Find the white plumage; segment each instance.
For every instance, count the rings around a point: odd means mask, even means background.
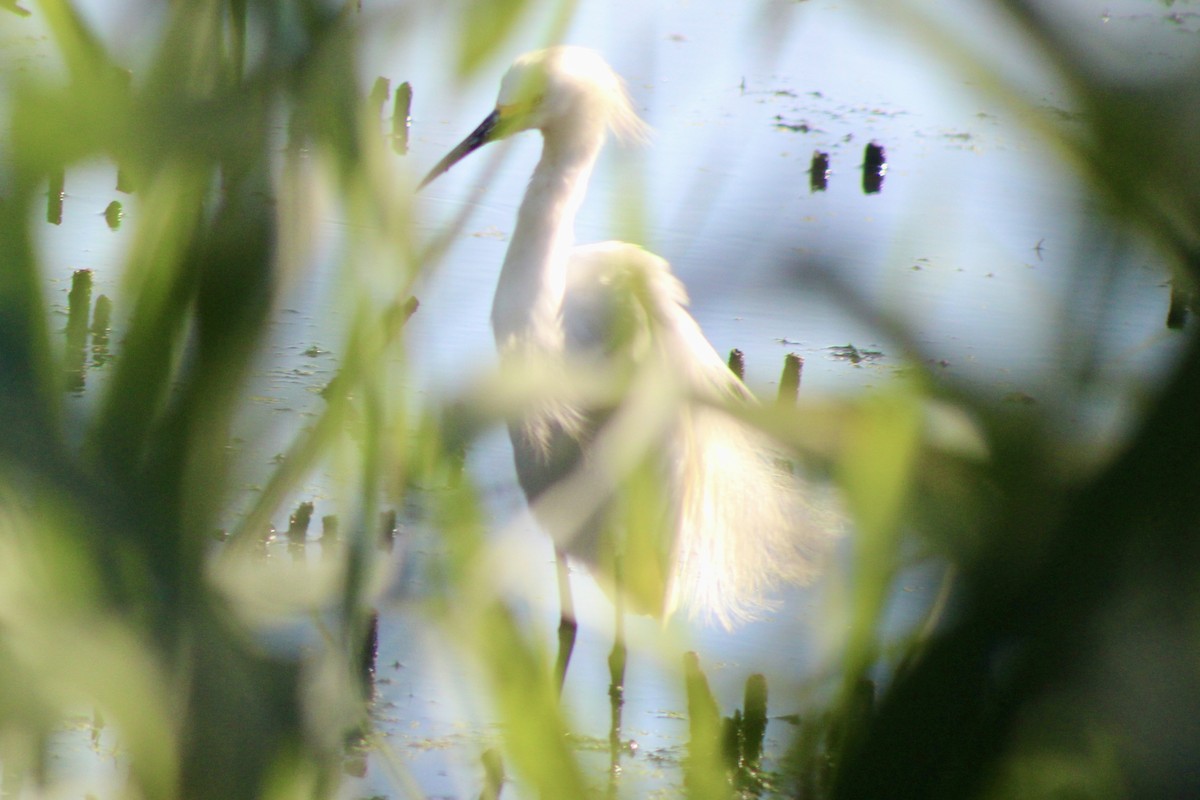
[[[509,424],[518,476],[538,520],[561,549],[587,563],[603,579],[619,563],[621,589],[639,611],[666,615],[679,608],[730,627],[771,607],[771,591],[781,584],[812,578],[829,538],[767,437],[721,410],[729,402],[753,402],[749,392],[708,342],[686,308],[687,294],[664,260],[626,242],[574,245],[574,220],[608,130],[629,138],[643,131],[620,79],[598,54],[584,48],[562,46],[525,54],[505,74],[495,111],[431,171],[422,186],[483,144],[527,129],[541,130],[544,148],[521,205],[499,279],[492,310],[492,323],[502,367],[515,371],[522,366],[600,373],[622,388],[615,401],[590,403],[569,392],[544,397]]]

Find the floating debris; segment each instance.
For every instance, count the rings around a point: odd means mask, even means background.
[[[806,122],[798,122],[794,123],[786,122],[782,117],[777,115],[775,118],[775,127],[778,129],[798,133],[811,133],[814,129]]]
[[[853,364],[857,365],[865,361],[875,361],[883,358],[885,354],[881,351],[860,349],[852,344],[833,346],[827,348],[835,359],[848,361]]]

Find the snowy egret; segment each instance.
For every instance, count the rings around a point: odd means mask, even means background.
[[[608,130],[629,138],[644,130],[619,77],[595,51],[575,46],[560,46],[521,55],[504,76],[494,111],[430,171],[421,188],[484,144],[533,128],[542,132],[543,149],[522,202],[498,282],[490,317],[503,369],[532,364],[607,371],[626,388],[618,399],[594,406],[568,397],[548,398],[509,423],[518,477],[539,523],[555,539],[564,627],[574,624],[564,553],[579,558],[616,582],[619,619],[622,590],[633,593],[638,609],[666,616],[679,607],[729,628],[771,607],[770,592],[784,582],[801,582],[813,576],[827,536],[768,438],[721,409],[730,402],[754,402],[747,388],[726,366],[686,309],[687,294],[664,260],[630,243],[612,242],[575,246],[574,221]],[[556,488],[574,478],[574,494],[555,493]],[[621,499],[621,481],[640,501]]]

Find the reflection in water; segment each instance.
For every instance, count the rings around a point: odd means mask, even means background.
[[[759,796],[767,789],[769,782],[761,767],[767,724],[767,682],[765,676],[757,673],[749,676],[746,682],[743,708],[734,710],[730,717],[721,718],[716,698],[703,671],[697,653],[691,652],[684,655],[684,676],[687,700],[689,728],[688,752],[684,768],[684,781],[690,797],[726,797],[731,782],[741,796]]]
[[[93,287],[93,273],[89,268],[74,271],[68,298],[68,321],[64,332],[66,342],[65,355],[66,373],[65,388],[67,392],[78,395],[84,391],[86,383],[86,369],[104,366],[112,357],[108,349],[112,308],[111,300],[104,294],[97,298],[93,313],[91,299]],[[92,338],[90,364],[88,360],[87,338],[90,332]],[[89,314],[92,320],[89,326]]]
[[[376,678],[379,653],[379,625],[380,617],[378,611],[371,611],[368,617],[366,634],[361,640],[361,648],[358,665],[359,686],[363,699],[369,701],[375,697]]]
[[[68,298],[68,320],[65,332],[66,336],[66,361],[67,367],[66,390],[73,394],[81,394],[85,387],[86,345],[93,279],[91,269],[80,269],[73,272],[71,288]]]
[[[886,154],[882,145],[875,141],[872,141],[866,145],[864,154],[862,186],[864,194],[875,194],[880,192],[882,187],[887,168]]]
[[[100,295],[96,300],[91,328],[92,338],[92,367],[99,367],[105,365],[112,357],[108,349],[112,308],[112,301],[105,295]]]
[[[624,689],[628,651],[625,639],[625,612],[622,592],[614,592],[613,603],[615,612],[614,639],[613,647],[609,655],[610,683],[609,687],[610,715],[609,748],[610,746],[609,793],[610,797],[616,795],[617,781],[621,772],[620,760],[622,753],[621,733],[624,704]],[[623,581],[622,568],[625,556],[619,555],[614,558],[614,580],[617,586],[621,586]]]
[[[789,756],[797,780],[796,797],[829,797],[837,769],[852,742],[847,738],[850,731],[862,730],[861,725],[873,715],[876,705],[877,688],[874,681],[862,677],[847,687],[842,715],[824,714],[808,718],[790,720],[799,725],[799,729]]]

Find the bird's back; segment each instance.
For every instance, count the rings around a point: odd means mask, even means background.
[[[726,366],[686,309],[687,294],[664,260],[628,243],[608,242],[573,249],[561,314],[565,359],[571,366],[601,370],[622,386],[617,402],[580,410],[582,419],[556,426],[542,465],[528,454],[527,428],[518,423],[511,429],[523,486],[534,501],[556,479],[573,472],[580,491],[604,494],[593,511],[579,514],[575,530],[563,532],[551,513],[537,515],[569,552],[595,566],[607,566],[614,551],[623,553],[623,587],[642,611],[666,615],[679,608],[730,627],[769,607],[771,590],[781,584],[806,580],[812,575],[828,537],[806,502],[798,482],[784,467],[769,438],[720,409],[729,402],[755,402],[741,382]]]

